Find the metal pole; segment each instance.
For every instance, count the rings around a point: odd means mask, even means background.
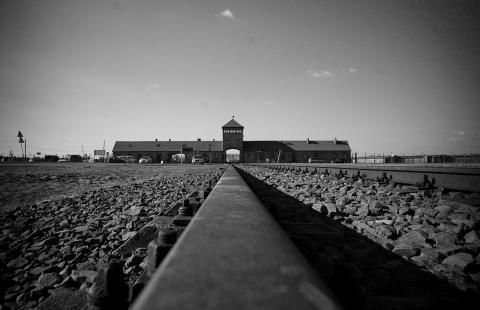
[[[26,158],[27,154],[27,141],[25,138],[24,142],[25,140],[25,146],[24,144],[25,148],[25,155],[24,159],[26,160],[27,156]]]

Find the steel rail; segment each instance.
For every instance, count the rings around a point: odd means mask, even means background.
[[[476,168],[450,167],[428,167],[406,166],[371,166],[348,164],[340,164],[335,165],[329,164],[265,164],[253,163],[251,164],[240,164],[245,165],[266,167],[274,169],[281,169],[306,171],[311,172],[315,171],[320,172],[327,170],[331,173],[337,174],[343,171],[347,176],[356,175],[363,175],[369,179],[381,179],[396,183],[418,185],[423,187],[444,188],[446,189],[470,192],[480,192],[480,169]]]
[[[204,203],[161,264],[146,287],[133,305],[133,310],[160,309],[311,309],[341,309],[322,280],[318,278],[313,270],[288,237],[267,211],[233,166],[229,166],[224,173]]]

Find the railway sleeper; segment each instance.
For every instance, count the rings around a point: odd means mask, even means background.
[[[168,253],[134,303],[132,308],[136,310],[153,309],[316,309],[340,309],[339,304],[324,283],[316,274],[285,233],[248,186],[233,166],[229,166],[202,206]],[[157,240],[155,245],[167,247],[171,245],[163,245]]]
[[[409,238],[417,233],[420,239],[425,238],[425,245],[420,252],[424,253],[447,251],[435,261],[437,267],[448,255],[452,260],[455,256],[442,243],[441,234],[428,236],[422,231],[422,235],[415,230],[403,230],[402,226],[396,226],[395,221],[381,214],[390,207],[376,200],[366,204],[357,204],[358,209],[353,217],[349,217],[336,203],[337,193],[324,196],[317,192],[316,203],[312,203],[312,194],[303,195],[298,187],[288,187],[284,184],[295,184],[295,179],[305,186],[303,194],[308,192],[308,179],[315,181],[315,176],[304,177],[295,173],[288,175],[273,175],[264,167],[252,167],[248,165],[240,165],[241,174],[278,222],[313,266],[316,271],[333,291],[346,309],[450,309],[455,306],[462,307],[474,304],[479,297],[476,284],[460,275],[456,278],[448,272],[438,277],[440,270],[447,270],[448,261],[441,269],[437,269],[415,264],[414,256],[420,254],[419,242]],[[389,184],[385,188],[411,200],[414,196],[409,194],[421,191],[412,187],[395,188]],[[406,217],[410,217],[412,221],[411,225],[418,227],[420,213],[416,213],[410,210]],[[467,244],[463,252],[471,251],[469,246],[478,250],[478,246]],[[392,241],[398,238],[397,231],[401,233],[401,242]],[[470,257],[469,253],[457,255]],[[408,242],[416,243],[408,248]],[[332,184],[339,184],[336,180],[332,180]],[[469,268],[466,272],[476,272]]]
[[[190,222],[193,217],[198,211],[218,180],[217,176],[205,182],[203,187],[190,193],[185,197],[174,203],[167,209],[162,212],[160,216],[145,225],[133,236],[126,241],[110,255],[100,262],[97,269],[97,276],[87,295],[87,308],[91,310],[126,309],[132,304],[154,274],[156,270]],[[147,249],[145,258],[143,262],[144,270],[133,282],[125,281],[123,270],[126,261],[122,258],[145,247]]]
[[[480,192],[480,174],[477,169],[453,168],[432,167],[388,166],[371,167],[357,164],[330,165],[314,164],[291,164],[287,163],[281,164],[257,164],[243,164],[249,166],[255,166],[273,169],[274,168],[281,169],[286,172],[300,172],[306,170],[311,171],[312,169],[321,175],[328,176],[332,174],[338,178],[341,178],[350,174],[356,174],[358,178],[364,179],[375,180],[381,183],[415,185],[427,190],[445,189],[466,192]]]

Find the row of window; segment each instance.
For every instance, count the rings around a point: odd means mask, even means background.
[[[241,140],[237,140],[237,145],[240,146],[241,144]],[[229,145],[229,140],[226,140],[224,141],[227,146]]]
[[[225,129],[224,128],[223,133],[242,133],[242,130],[240,129]]]

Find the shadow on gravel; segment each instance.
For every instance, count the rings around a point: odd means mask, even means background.
[[[263,182],[242,170],[237,168],[241,175],[307,259],[319,275],[331,289],[346,309],[464,309],[479,303],[479,296],[468,294],[459,290],[445,280],[438,278],[415,265],[388,251],[379,245],[355,231],[341,224],[327,218],[300,201]]]

